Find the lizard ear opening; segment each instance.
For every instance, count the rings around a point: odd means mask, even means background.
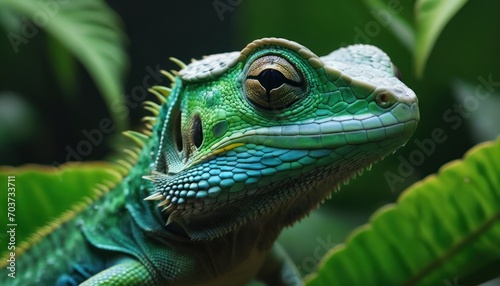
[[[203,142],[203,137],[202,124],[201,119],[199,115],[196,115],[194,118],[193,124],[192,129],[193,127],[193,142],[196,148],[200,148]]]
[[[245,94],[249,102],[255,106],[265,109],[282,109],[287,107],[305,95],[305,83],[303,75],[288,60],[276,55],[266,55],[255,60],[249,66],[244,84]]]
[[[177,110],[177,114],[175,116],[173,124],[173,134],[172,134],[174,142],[178,152],[182,152],[183,148],[183,144],[181,126],[181,117],[182,119],[181,112]]]

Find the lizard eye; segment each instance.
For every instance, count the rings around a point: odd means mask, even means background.
[[[303,77],[297,69],[289,62],[285,59],[275,55],[268,55],[257,59],[250,65],[244,85],[246,97],[255,106],[265,109],[281,109],[287,107],[305,95],[305,86]]]

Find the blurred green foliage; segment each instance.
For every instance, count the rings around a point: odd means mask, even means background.
[[[101,195],[104,186],[112,186],[122,177],[116,165],[104,162],[83,163],[79,162],[69,162],[61,168],[37,165],[27,165],[22,168],[0,166],[0,180],[4,182],[11,181],[12,192],[16,196],[9,196],[8,192],[2,192],[0,197],[3,202],[7,202],[9,197],[15,199],[15,210],[14,215],[15,223],[20,227],[16,227],[16,238],[18,247],[30,237],[34,230],[40,229],[56,218],[63,217],[63,220],[70,217],[72,210],[80,209],[93,199]],[[4,223],[1,227],[0,241],[4,239],[4,235],[9,228]],[[7,212],[7,208],[1,208],[0,215],[5,218],[11,218]],[[1,258],[9,251],[4,247],[0,252]]]
[[[468,152],[463,160],[451,162],[440,169],[439,174],[430,176],[409,188],[400,196],[396,204],[385,206],[375,212],[370,219],[370,223],[352,232],[344,244],[332,249],[324,259],[318,272],[307,278],[307,285],[440,285],[459,281],[461,285],[476,285],[498,276],[500,261],[500,191],[500,138],[496,141],[480,144]]]
[[[0,138],[0,146],[5,147],[0,154],[7,164],[26,162],[36,162],[41,159],[50,160],[44,153],[55,154],[51,147],[61,148],[51,138],[57,138],[57,133],[65,133],[68,122],[74,112],[86,105],[87,110],[80,110],[82,119],[106,106],[102,104],[100,109],[86,103],[88,88],[81,84],[81,71],[85,71],[92,79],[91,89],[96,89],[106,104],[117,130],[123,130],[126,125],[117,110],[124,109],[123,90],[123,78],[128,61],[125,49],[125,37],[119,17],[102,0],[52,0],[48,1],[26,0],[0,0],[0,25],[4,32],[0,40],[0,60],[3,64],[0,68],[0,100],[11,94],[21,98],[16,105],[8,105],[14,101],[4,100],[4,108],[18,114],[24,114],[31,117],[31,125],[38,125],[40,128],[31,128],[31,135],[20,138],[8,134],[16,129],[30,128],[30,122],[25,118],[19,118],[21,125],[8,120],[0,120],[0,132],[5,132],[7,136]],[[53,125],[66,128],[52,128],[53,122],[61,122]],[[31,161],[26,154],[32,155]],[[67,135],[76,134],[70,131]],[[35,116],[27,115],[34,112]]]

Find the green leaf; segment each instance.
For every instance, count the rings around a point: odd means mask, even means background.
[[[13,218],[10,222],[16,224],[16,244],[18,245],[38,229],[59,217],[79,202],[84,202],[90,198],[95,198],[99,193],[97,188],[98,184],[106,186],[111,186],[118,182],[121,178],[118,168],[113,164],[102,162],[92,162],[80,163],[73,162],[64,164],[60,168],[36,165],[27,165],[19,168],[9,167],[0,167],[0,183],[3,188],[1,198],[2,205],[0,215],[4,218]],[[8,201],[14,203],[14,216],[7,214],[7,207],[8,197],[12,199]],[[3,223],[1,233],[5,235],[7,225]],[[12,192],[16,195],[7,195]],[[6,247],[0,251],[6,251]],[[13,188],[8,191],[7,187]],[[9,180],[9,176],[14,179]]]
[[[367,210],[363,212],[354,210],[347,208],[335,207],[330,210],[325,206],[323,206],[300,221],[296,223],[292,227],[284,229],[279,238],[278,242],[285,249],[287,253],[294,262],[297,269],[301,275],[306,275],[316,270],[316,266],[320,261],[322,257],[330,248],[343,242],[353,229],[361,225],[367,221],[371,211]]]
[[[500,181],[500,138],[495,142],[480,144],[468,152],[463,160],[451,162],[443,167],[437,175],[432,175],[410,187],[400,196],[397,204],[384,207],[374,214],[369,224],[362,227],[353,233],[346,243],[333,249],[323,262],[318,272],[309,278],[307,285],[440,285],[444,282],[462,281],[466,278],[474,277],[475,283],[492,278],[484,272],[500,262]]]
[[[416,74],[420,77],[424,70],[428,58],[439,35],[446,25],[467,1],[468,0],[417,0],[415,8],[416,24],[417,33],[416,38],[415,62]]]
[[[415,42],[415,31],[413,27],[410,22],[400,15],[402,9],[404,9],[401,2],[392,2],[400,5],[392,5],[381,0],[364,0],[365,4],[371,9],[370,14],[378,21],[384,26],[387,26],[390,31],[397,37],[410,52],[414,52]]]
[[[124,49],[126,39],[122,31],[120,19],[102,0],[66,0],[62,1],[50,0],[43,1],[35,0],[0,0],[0,8],[6,8],[18,13],[37,25],[37,29],[42,28],[69,50],[85,67],[94,80],[97,86],[107,103],[118,130],[123,130],[125,122],[117,110],[122,110],[124,106],[123,91],[123,75],[128,63],[128,59]],[[36,32],[17,34],[21,31],[8,31],[26,39],[27,41],[36,36]]]
[[[73,104],[75,103],[78,87],[78,66],[76,60],[69,50],[62,46],[60,42],[52,37],[49,37],[48,42],[48,55],[51,61],[53,72],[54,70],[55,79],[62,91],[65,100],[69,103]]]

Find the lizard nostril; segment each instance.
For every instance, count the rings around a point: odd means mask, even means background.
[[[381,102],[388,102],[389,100],[389,96],[388,98],[387,94],[381,94],[380,97],[379,96]]]
[[[387,108],[391,106],[397,101],[395,96],[393,94],[386,92],[382,92],[376,95],[376,102],[378,106],[383,108]]]

